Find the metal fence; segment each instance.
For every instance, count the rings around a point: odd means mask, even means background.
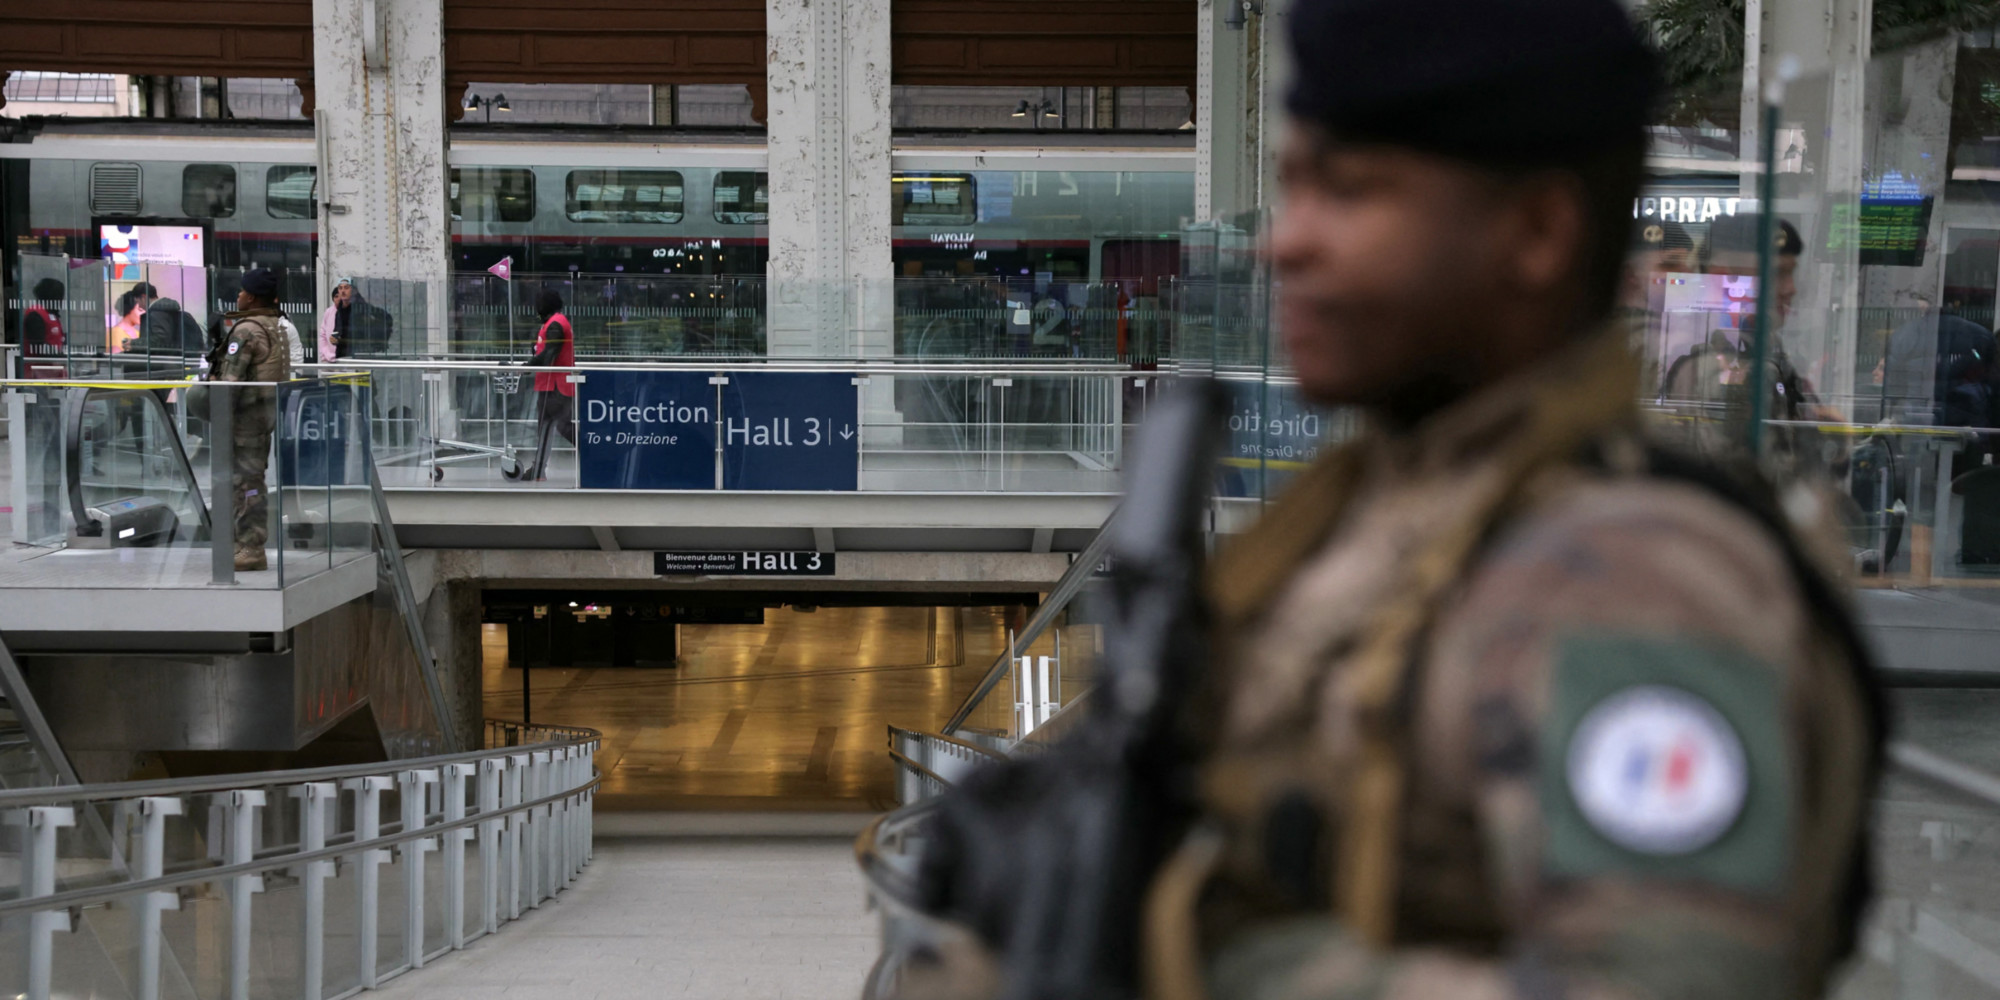
[[[246,1000],[252,996],[335,1000],[360,993],[500,929],[571,885],[592,854],[595,731],[488,721],[486,749],[469,753],[346,767],[0,792],[0,955],[0,992],[39,1000],[59,996]]]

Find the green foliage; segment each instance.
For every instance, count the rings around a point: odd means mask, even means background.
[[[1745,9],[1743,0],[1651,0],[1639,9],[1642,24],[1661,57],[1663,81],[1669,93],[1662,120],[1671,125],[1737,127]],[[1986,30],[2000,26],[2000,0],[1876,0],[1873,6],[1873,52],[1888,52],[1956,30]],[[1763,0],[1767,3],[1823,3],[1827,0]]]

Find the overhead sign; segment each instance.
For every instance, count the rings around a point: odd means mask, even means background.
[[[732,373],[722,392],[723,489],[734,490],[855,491],[858,487],[860,430],[857,391],[853,376],[843,373],[770,373]]]
[[[655,551],[655,575],[758,576],[832,576],[835,572],[835,554],[812,551],[743,551],[684,552]]]
[[[581,487],[588,489],[713,489],[715,485],[716,414],[715,391],[706,373],[663,371],[591,371],[577,390],[577,429]]]

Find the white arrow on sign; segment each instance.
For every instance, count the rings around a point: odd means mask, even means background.
[[[840,435],[843,440],[851,439],[855,436],[851,425],[843,425],[843,429]]]

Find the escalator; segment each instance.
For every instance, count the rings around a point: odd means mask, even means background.
[[[13,383],[6,402],[21,421],[7,445],[15,482],[14,546],[0,565],[0,596],[10,587],[48,613],[4,626],[0,696],[0,784],[122,780],[138,766],[201,770],[393,759],[452,752],[476,740],[476,720],[455,717],[422,621],[424,595],[414,591],[370,457],[365,378],[295,380],[272,392],[275,430],[268,472],[270,570],[235,571],[230,449],[202,435],[211,427],[194,415],[213,406],[216,434],[227,435],[226,398],[218,387],[180,383],[131,384]],[[28,720],[45,715],[43,741]],[[77,768],[50,766],[67,754]]]

